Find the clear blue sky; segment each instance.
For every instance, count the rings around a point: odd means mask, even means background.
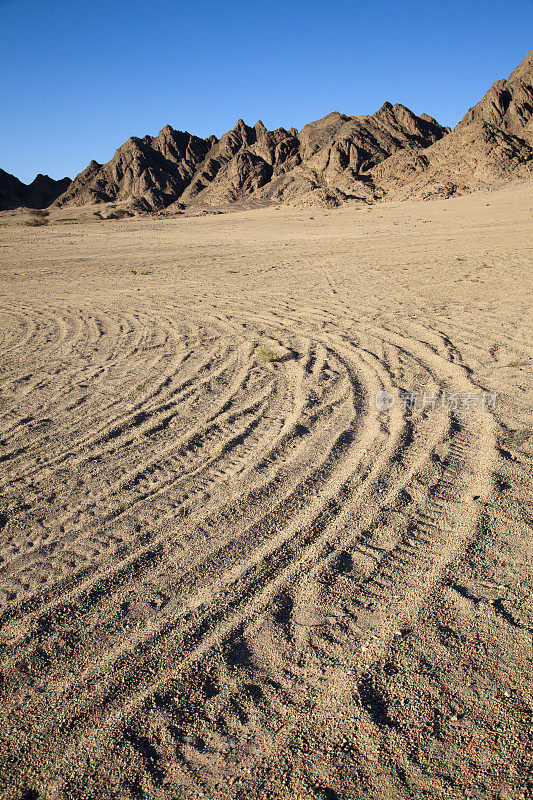
[[[426,112],[452,127],[497,79],[508,75],[532,47],[533,0],[401,0],[329,0],[323,3],[312,0],[224,0],[169,1],[159,0],[0,0],[0,51],[2,61],[0,87],[0,166],[28,183],[39,171],[57,178],[78,173],[93,158],[104,163],[130,135],[155,134],[166,124],[204,136],[226,132],[240,116],[251,125],[261,118],[267,127],[297,127],[337,109],[348,114],[372,113],[386,100],[403,103],[418,113]]]

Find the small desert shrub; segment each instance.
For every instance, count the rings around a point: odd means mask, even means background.
[[[258,361],[264,363],[269,363],[283,360],[284,356],[275,352],[267,346],[261,345],[256,350],[255,354]]]
[[[132,212],[126,209],[121,208],[114,210],[114,214],[116,218],[121,219],[125,217],[129,217],[133,216]]]
[[[28,226],[35,227],[46,225],[49,223],[49,211],[45,210],[38,209],[34,209],[29,212],[31,217],[24,223]]]
[[[533,435],[533,430],[526,428],[521,428],[514,430],[506,430],[501,437],[505,445],[512,447],[517,447],[519,448],[526,444]]]

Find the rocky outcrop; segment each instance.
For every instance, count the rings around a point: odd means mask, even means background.
[[[299,162],[298,150],[299,142],[295,131],[289,132],[281,128],[275,131],[268,131],[260,120],[254,127],[247,126],[242,119],[238,119],[237,125],[211,147],[204,161],[199,167],[191,183],[184,192],[181,201],[185,203],[198,203],[217,204],[245,199],[257,194],[258,190],[272,180],[273,176],[282,173]]]
[[[385,103],[375,114],[351,117],[335,112],[304,127],[299,134],[298,164],[280,178],[274,180],[262,193],[271,200],[305,204],[312,204],[316,201],[335,206],[347,199],[360,198],[369,199],[375,197],[375,188],[371,176],[372,167],[399,151],[418,152],[444,136],[449,131],[427,115],[418,117],[402,105]]]

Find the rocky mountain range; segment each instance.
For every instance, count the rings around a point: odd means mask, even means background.
[[[338,205],[350,199],[372,200],[390,198],[448,196],[513,179],[533,176],[533,54],[532,50],[507,80],[498,80],[452,131],[426,114],[416,115],[403,105],[386,103],[372,115],[347,116],[336,111],[298,131],[294,128],[268,131],[260,120],[251,128],[242,119],[218,140],[214,135],[205,139],[165,126],[156,137],[130,138],[105,165],[93,161],[73,180],[55,181],[41,174],[27,187],[15,178],[0,170],[0,209],[22,205],[33,207],[113,203],[138,211],[174,210],[184,207],[223,206],[234,203],[313,205]]]
[[[375,114],[351,117],[335,112],[316,122],[308,124],[299,133],[296,129],[268,131],[260,120],[251,128],[241,118],[233,129],[218,139],[213,136],[206,140],[165,127],[157,137],[132,138],[119,148],[107,164],[102,165],[92,162],[72,183],[64,194],[56,201],[57,205],[82,205],[106,202],[120,203],[139,210],[159,210],[173,204],[218,206],[239,201],[264,203],[275,202],[319,203],[336,205],[349,198],[372,198],[375,194],[370,171],[377,164],[400,150],[415,152],[428,147],[449,132],[428,115],[417,116],[403,106],[386,103]]]

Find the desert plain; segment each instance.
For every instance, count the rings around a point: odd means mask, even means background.
[[[532,796],[532,527],[531,304],[533,183],[524,181],[443,200],[347,204],[338,209],[272,207],[190,215],[97,219],[92,208],[53,208],[46,227],[26,227],[26,212],[2,212],[0,234],[0,526],[0,795],[7,800],[242,798],[293,800],[516,799]]]

